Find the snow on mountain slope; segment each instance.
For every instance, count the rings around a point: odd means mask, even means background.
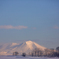
[[[15,52],[16,51],[20,53],[21,54],[25,52],[28,53],[32,51],[33,49],[38,48],[43,51],[47,48],[43,47],[36,43],[31,41],[26,41],[26,42],[19,44],[21,43],[16,43],[8,44],[0,45],[0,55],[12,55],[14,51]]]
[[[36,43],[31,41],[27,41],[26,43],[27,45],[30,49],[39,48],[42,50],[43,50],[47,48],[43,47]]]

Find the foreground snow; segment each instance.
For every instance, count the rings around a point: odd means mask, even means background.
[[[59,59],[59,58],[55,57],[54,58],[42,57],[33,57],[25,56],[27,57],[17,56],[0,56],[0,59]]]

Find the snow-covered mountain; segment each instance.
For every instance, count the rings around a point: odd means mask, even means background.
[[[21,54],[25,52],[26,53],[28,53],[32,51],[33,49],[38,48],[43,51],[46,49],[45,47],[41,46],[38,44],[34,42],[30,41],[26,41],[26,42],[19,44],[21,43],[14,43],[10,44],[12,43],[8,44],[0,45],[0,55],[12,55],[14,51],[15,52],[16,51],[20,53],[18,54]]]

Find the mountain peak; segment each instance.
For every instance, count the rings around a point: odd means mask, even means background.
[[[26,43],[32,43],[32,41],[28,40],[30,41],[26,41]]]
[[[26,41],[26,44],[29,45],[33,45],[34,43],[35,42],[28,40],[30,41]]]

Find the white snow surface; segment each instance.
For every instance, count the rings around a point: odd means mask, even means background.
[[[34,50],[32,49],[38,48],[43,51],[46,49],[45,47],[41,46],[38,44],[34,42],[31,41],[27,41],[23,43],[12,43],[8,44],[0,45],[0,55],[12,55],[14,51],[15,53],[15,51],[19,52],[20,55],[23,53],[29,54],[28,53],[32,51]]]
[[[32,57],[28,56],[24,57],[20,56],[0,56],[0,59],[59,59],[58,57],[49,58],[47,57]]]

